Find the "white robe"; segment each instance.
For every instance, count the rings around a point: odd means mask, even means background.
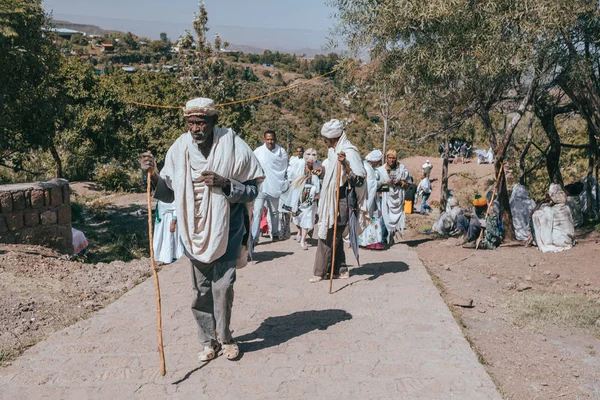
[[[390,184],[389,191],[382,193],[382,213],[384,222],[389,232],[389,233],[402,232],[404,230],[406,222],[406,217],[404,211],[404,206],[405,190],[399,187]],[[401,180],[406,181],[409,176],[408,171],[403,164],[398,164],[398,167],[393,171],[396,171],[395,181]],[[391,182],[391,177],[389,177],[385,164],[377,169],[383,183]]]
[[[346,174],[343,168],[340,168],[341,176],[338,175],[338,154],[343,151],[354,175],[364,178],[366,177],[366,171],[363,165],[361,156],[357,148],[351,144],[347,138],[346,133],[343,133],[334,149],[329,147],[327,161],[322,163],[325,170],[319,203],[318,211],[319,219],[318,237],[326,241],[328,229],[332,228],[337,218],[335,214],[336,204],[335,205],[337,189],[347,182]],[[368,221],[366,214],[367,182],[360,187],[356,187],[357,201],[360,206],[361,214],[359,217],[359,235]]]
[[[224,255],[228,245],[230,218],[230,203],[221,188],[205,186],[198,214],[194,209],[195,199],[191,165],[192,161],[191,153],[200,151],[189,132],[180,136],[167,152],[164,166],[160,173],[168,187],[174,191],[174,202],[178,219],[178,234],[186,250],[194,259],[207,264],[212,262]],[[260,183],[264,175],[259,163],[249,146],[230,129],[215,126],[213,147],[202,170],[214,172],[219,175],[242,183],[252,179]]]
[[[370,218],[374,217],[378,210],[377,203],[378,198],[377,191],[381,185],[381,178],[379,172],[375,169],[366,161],[364,161],[364,167],[367,175],[366,183],[367,181],[367,198],[366,200],[367,204],[366,208],[368,212]]]
[[[173,262],[184,255],[184,249],[178,236],[177,229],[177,224],[175,232],[170,232],[170,228],[172,221],[177,217],[174,203],[165,203],[158,200],[156,213],[158,217],[154,227],[153,244],[155,261],[159,261],[167,264]]]
[[[529,238],[530,230],[529,223],[531,214],[536,206],[535,202],[529,197],[527,190],[523,185],[517,184],[513,188],[510,200],[511,215],[512,214],[516,240],[525,241]]]
[[[278,199],[286,188],[286,174],[288,167],[288,156],[286,151],[281,146],[276,145],[273,151],[269,150],[264,144],[257,148],[254,152],[265,174],[265,179],[261,186],[260,190],[270,196]]]

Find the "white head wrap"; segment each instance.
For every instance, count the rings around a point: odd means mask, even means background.
[[[315,163],[317,160],[317,152],[315,149],[311,148],[308,148],[304,153],[303,157],[304,161],[309,162]]]
[[[217,114],[217,113],[214,101],[212,99],[204,98],[196,98],[187,102],[184,110],[184,114],[186,117],[193,116],[213,116]]]
[[[336,119],[333,119],[328,122],[324,124],[321,131],[321,135],[327,138],[332,139],[341,137],[341,136],[344,131],[344,126],[342,122]]]
[[[430,162],[430,160],[426,160],[426,163],[429,164]]]
[[[455,197],[450,197],[448,200],[448,204],[450,207],[454,207],[459,205],[459,202],[457,198]]]
[[[379,150],[374,150],[368,154],[365,159],[369,162],[378,162],[382,160],[383,156],[382,152]]]

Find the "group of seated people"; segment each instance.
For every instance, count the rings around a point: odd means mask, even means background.
[[[545,199],[537,204],[530,198],[525,187],[521,185],[515,185],[512,192],[510,203],[516,240],[525,241],[527,245],[536,245],[541,252],[560,252],[571,248],[575,242],[573,219],[567,201],[567,195],[560,185],[552,184]],[[433,224],[432,231],[445,236],[459,236],[462,240],[457,244],[467,248],[494,249],[501,244],[503,236],[502,221],[498,200],[491,201],[491,192],[485,197],[477,194],[472,201],[472,206],[470,210],[461,208],[457,198],[453,197],[449,198],[446,209]]]

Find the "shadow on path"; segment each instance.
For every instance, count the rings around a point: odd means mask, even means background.
[[[279,345],[288,341],[293,338],[301,336],[314,330],[325,330],[329,327],[341,322],[352,319],[352,315],[344,310],[336,309],[331,309],[327,310],[317,310],[296,312],[288,315],[266,318],[256,331],[236,338],[236,341],[243,342],[242,348],[243,352],[252,352]]]
[[[421,244],[429,242],[437,239],[437,237],[430,237],[426,238],[418,239],[405,241],[399,242],[402,244],[408,245],[410,247],[416,247],[420,245]]]
[[[182,383],[188,379],[193,374],[203,368],[209,364],[209,362],[206,362],[204,363],[198,367],[190,371],[182,378],[172,383],[174,385],[178,385],[181,383]]]
[[[254,255],[254,261],[259,262],[266,262],[274,260],[278,258],[286,257],[287,256],[295,254],[292,252],[269,251],[263,251],[265,252],[255,252]]]
[[[381,263],[375,263],[367,264],[361,267],[356,268],[352,268],[350,273],[351,277],[354,276],[370,275],[368,277],[351,282],[334,291],[333,294],[337,293],[346,288],[362,281],[372,281],[383,275],[390,273],[397,273],[409,271],[409,266],[403,262],[383,262]]]

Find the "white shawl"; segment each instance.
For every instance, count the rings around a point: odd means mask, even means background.
[[[369,214],[369,216],[371,219],[377,210],[377,191],[381,185],[381,181],[380,177],[379,172],[372,167],[367,160],[363,162],[366,172],[367,180],[367,198],[366,209]]]
[[[180,238],[188,253],[202,263],[211,263],[224,255],[227,248],[230,220],[230,205],[221,188],[205,186],[199,217],[194,215],[194,195],[190,159],[190,151],[198,151],[197,146],[189,132],[179,137],[168,151],[165,160],[165,164],[160,174],[167,184],[174,192],[174,201],[178,218],[178,230]],[[230,129],[215,126],[213,146],[207,160],[205,171],[210,171],[226,178],[242,182],[255,179],[259,181],[265,176],[258,161],[247,144]],[[195,219],[199,218],[197,225]]]
[[[382,213],[384,221],[389,232],[393,233],[397,231],[401,232],[405,229],[406,217],[404,211],[404,198],[405,190],[396,186],[390,185],[389,192],[384,192],[382,195]],[[398,172],[397,180],[407,180],[409,175],[408,171],[402,164],[398,164],[397,170]],[[377,169],[383,182],[390,182],[391,179],[387,172],[385,164]]]
[[[336,193],[339,187],[343,185],[347,180],[345,171],[341,168],[341,176],[338,176],[338,154],[343,151],[352,171],[356,176],[366,178],[366,172],[361,157],[357,148],[351,144],[344,131],[335,148],[329,148],[328,153],[327,164],[323,163],[326,167],[318,208],[319,222],[318,237],[324,240],[327,238],[327,231],[333,226],[336,219],[335,211]],[[357,200],[359,205],[361,205],[361,211],[366,211],[365,199],[366,199],[367,185],[366,180],[362,187],[356,187]]]
[[[254,152],[265,174],[265,179],[261,186],[261,191],[275,198],[279,198],[285,186],[285,178],[288,167],[288,156],[286,151],[277,144],[272,152],[264,144],[257,148]]]

